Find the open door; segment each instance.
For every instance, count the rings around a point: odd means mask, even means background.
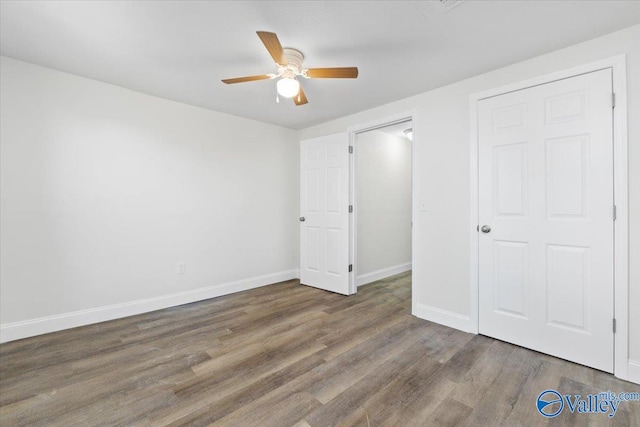
[[[349,263],[349,145],[347,132],[333,135],[301,141],[300,164],[301,175],[300,214],[300,283],[345,295],[349,294],[349,278],[351,269]]]

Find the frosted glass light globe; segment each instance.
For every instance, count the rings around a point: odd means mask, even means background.
[[[291,98],[298,94],[300,87],[300,83],[296,79],[290,78],[283,78],[277,81],[277,90],[278,94],[282,96],[287,98]]]

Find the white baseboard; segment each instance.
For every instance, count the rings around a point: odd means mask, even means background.
[[[0,325],[0,343],[91,324],[130,316],[208,299],[284,281],[299,278],[299,270],[290,270],[277,273],[207,287],[188,291],[101,307],[83,310]]]
[[[358,287],[367,284],[398,274],[408,271],[412,269],[412,262],[386,268],[369,273],[361,275],[356,278],[356,284]]]
[[[640,361],[637,361],[629,359],[628,362],[627,381],[632,382],[638,384],[640,384]]]
[[[471,332],[471,324],[470,317],[456,313],[422,304],[417,304],[412,314],[420,318],[427,320],[466,332]]]

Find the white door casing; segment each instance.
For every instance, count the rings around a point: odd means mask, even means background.
[[[350,166],[348,133],[340,133],[301,141],[300,162],[301,179],[300,212],[300,283],[307,285],[342,294],[349,295],[349,289],[349,182]]]
[[[613,194],[612,85],[610,68],[478,101],[479,224],[491,226],[491,232],[479,234],[479,332],[494,337],[609,372],[613,372],[613,281],[614,253]]]

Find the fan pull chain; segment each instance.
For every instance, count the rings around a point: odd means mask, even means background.
[[[276,92],[276,103],[279,103],[279,95],[277,91]]]

